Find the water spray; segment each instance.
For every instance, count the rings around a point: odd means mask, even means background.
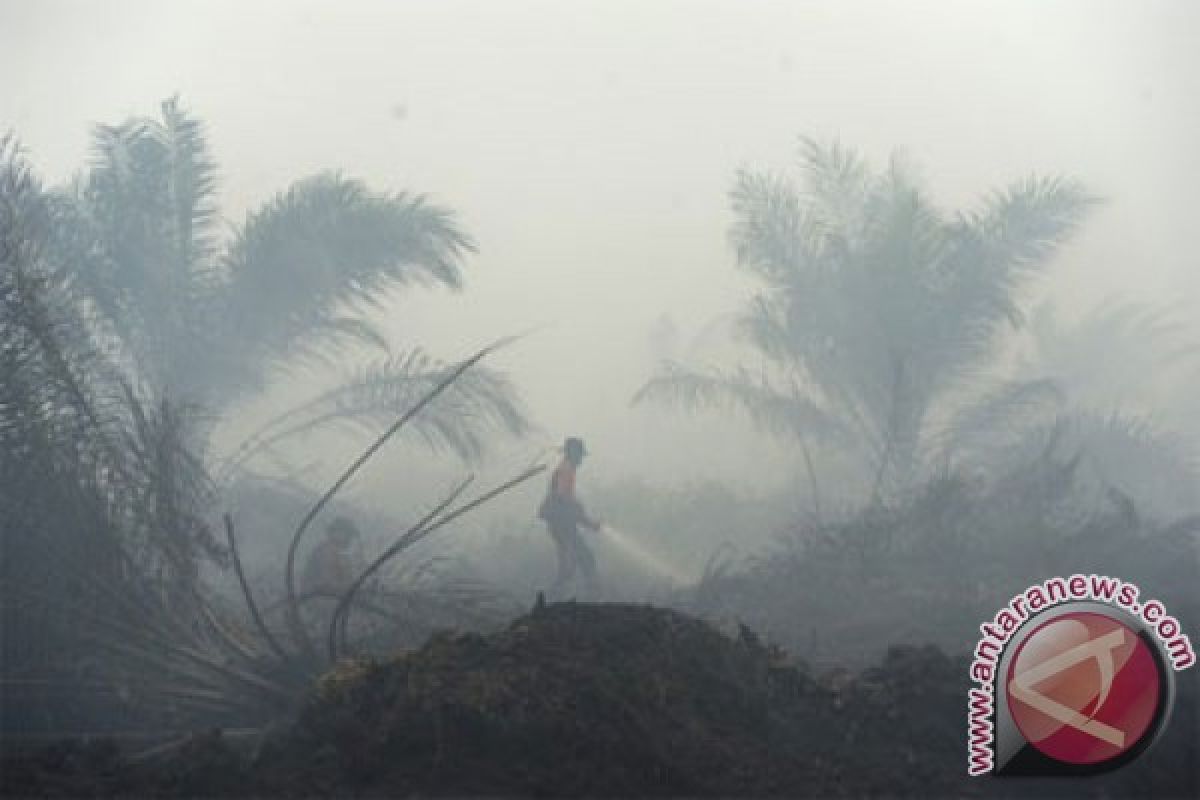
[[[692,579],[684,571],[661,556],[646,549],[637,537],[605,523],[600,532],[620,550],[639,564],[664,577],[668,578],[678,584],[688,584]]]

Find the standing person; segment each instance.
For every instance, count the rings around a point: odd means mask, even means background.
[[[588,591],[594,590],[596,582],[596,567],[594,555],[581,537],[578,529],[580,525],[595,531],[599,530],[601,524],[589,516],[575,494],[577,471],[587,453],[583,441],[575,436],[565,439],[563,449],[564,457],[551,476],[547,493],[539,509],[539,517],[545,521],[549,532],[555,543],[558,560],[558,575],[549,593],[555,597],[578,573],[582,574]]]

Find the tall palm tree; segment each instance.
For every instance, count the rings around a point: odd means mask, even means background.
[[[401,408],[442,376],[446,366],[415,351],[391,353],[381,331],[363,316],[392,288],[419,284],[461,288],[463,259],[475,246],[450,212],[417,195],[373,192],[360,182],[332,172],[302,179],[261,206],[227,234],[220,228],[215,200],[216,172],[201,123],[172,98],[163,103],[159,117],[139,117],[94,130],[92,162],[83,174],[54,196],[52,260],[66,268],[93,325],[136,380],[154,398],[196,405],[215,418],[235,403],[269,387],[280,376],[313,364],[328,365],[351,347],[367,345],[380,355],[325,396],[307,401],[270,424],[263,436],[310,430],[335,421],[365,421]],[[520,434],[526,426],[512,387],[503,377],[486,371],[456,385],[443,406],[414,427],[430,441],[468,455],[478,452],[485,432],[498,428]]]
[[[634,401],[652,399],[696,406],[739,406],[762,428],[798,435],[807,458],[810,444],[836,443],[857,453],[862,477],[877,490],[905,487],[934,455],[936,419],[988,364],[1004,331],[1021,321],[1018,290],[1039,271],[1079,222],[1093,200],[1076,184],[1067,180],[1030,178],[988,196],[979,209],[950,215],[940,211],[898,156],[879,174],[850,149],[803,139],[801,151],[802,185],[780,175],[740,170],[731,194],[734,221],[730,235],[738,263],[763,285],[741,317],[740,329],[759,362],[729,371],[700,370],[680,364],[665,364],[639,391]],[[995,413],[1054,392],[1045,381],[1030,381],[1020,387],[1002,386],[988,399]]]

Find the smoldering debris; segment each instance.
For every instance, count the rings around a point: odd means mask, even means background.
[[[967,676],[965,659],[950,658],[934,647],[896,647],[878,664],[855,675],[839,670],[819,674],[744,627],[729,637],[699,619],[654,606],[568,603],[541,605],[492,636],[443,632],[419,650],[392,659],[343,662],[320,679],[299,717],[290,725],[262,734],[254,748],[216,731],[196,736],[154,758],[134,760],[111,744],[64,744],[4,759],[4,791],[10,795],[187,796],[378,796],[425,795],[918,797],[1004,794],[1009,784],[966,781],[963,710]],[[1145,758],[1112,776],[1053,787],[1069,797],[1123,796],[1149,785],[1164,796],[1195,796],[1197,774],[1186,766],[1195,758],[1196,680],[1185,675],[1180,684],[1177,723]]]

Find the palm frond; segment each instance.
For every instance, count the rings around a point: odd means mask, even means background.
[[[176,248],[182,268],[190,270],[207,263],[215,248],[214,226],[218,217],[215,204],[216,168],[209,152],[203,123],[180,107],[179,97],[175,95],[161,104],[162,120],[149,128],[160,140],[167,151],[168,187],[175,227]]]
[[[735,219],[729,234],[739,264],[753,271],[772,286],[792,286],[803,271],[816,263],[816,250],[820,247],[819,230],[814,221],[807,217],[798,192],[792,183],[779,176],[739,170],[729,198]]]
[[[870,170],[865,160],[853,150],[835,141],[823,143],[811,137],[800,137],[800,162],[805,181],[805,190],[812,202],[813,212],[831,236],[835,237],[850,248],[859,240],[865,220],[864,213],[872,179]]]
[[[633,404],[649,401],[670,404],[692,411],[716,409],[723,410],[735,409],[743,411],[758,428],[774,434],[810,436],[818,440],[844,443],[853,439],[847,427],[841,421],[795,387],[788,391],[774,385],[764,377],[754,377],[744,369],[722,372],[700,373],[669,361],[634,395]]]
[[[387,289],[414,283],[460,287],[462,257],[475,248],[470,238],[461,230],[451,212],[416,195],[372,193],[360,182],[327,172],[299,182],[247,218],[224,259],[229,281],[223,290],[231,331],[240,346],[251,348],[263,359],[294,356],[299,350],[316,344],[358,339],[339,326],[345,307],[377,306]]]
[[[1091,310],[1075,324],[1062,324],[1048,303],[1035,308],[1030,331],[1033,350],[1022,369],[1060,376],[1075,402],[1094,409],[1115,402],[1123,406],[1135,403],[1147,407],[1155,389],[1175,390],[1177,383],[1186,383],[1188,367],[1200,367],[1200,350],[1189,343],[1181,310],[1150,307],[1128,301],[1108,300]]]
[[[981,395],[957,410],[941,428],[936,437],[942,460],[964,457],[996,442],[1009,443],[1027,434],[1032,429],[1054,419],[1061,410],[1065,399],[1059,383],[1051,378],[1017,381],[1005,381],[985,391]]]
[[[1164,429],[1149,417],[1115,411],[1108,414],[1085,413],[1076,415],[1072,422],[1071,437],[1083,454],[1084,462],[1104,485],[1123,492],[1149,508],[1197,510],[1196,498],[1200,495],[1200,464],[1196,444]]]
[[[176,402],[165,396],[145,400],[130,386],[126,386],[128,422],[125,436],[126,472],[149,521],[142,534],[150,540],[144,544],[145,550],[162,560],[155,570],[171,577],[174,584],[191,586],[196,579],[196,571],[201,555],[221,565],[227,554],[216,540],[207,522],[207,506],[215,497],[215,490],[205,461],[192,450],[193,427],[202,420],[202,413],[194,406]]]
[[[12,456],[24,451],[16,443],[38,428],[48,453],[68,454],[68,463],[117,465],[112,452],[111,395],[113,371],[89,334],[87,325],[66,289],[62,276],[46,263],[45,254],[53,217],[48,200],[12,137],[0,137],[0,329],[3,399],[0,403],[0,435],[12,434],[7,450]]]
[[[1050,449],[1068,455],[1077,461],[1080,484],[1101,498],[1112,489],[1131,497],[1137,505],[1167,513],[1196,513],[1196,497],[1200,495],[1200,461],[1196,444],[1166,430],[1152,418],[1128,412],[1116,411],[1105,413],[1075,411],[1061,414],[1050,422],[1027,428],[1024,433],[990,450],[987,460],[997,472],[1031,462]]]
[[[14,265],[20,260],[28,261],[32,259],[31,251],[35,242],[44,237],[45,214],[43,190],[24,154],[22,147],[13,133],[7,132],[0,136],[0,219],[4,224],[0,229],[0,258],[5,265]]]
[[[793,364],[805,361],[793,331],[786,301],[776,296],[759,294],[750,299],[748,306],[735,320],[735,331],[758,351],[773,361]]]
[[[925,323],[919,342],[926,362],[940,374],[939,389],[947,388],[988,362],[1004,330],[1023,322],[1019,294],[1030,278],[1039,272],[1085,216],[1094,201],[1075,181],[1030,178],[992,196],[980,212],[959,215],[955,221],[941,226],[937,245],[927,250],[927,267],[921,278]]]
[[[951,245],[941,266],[947,300],[959,304],[974,326],[990,329],[1003,319],[1018,324],[1022,319],[1014,292],[1028,277],[1044,267],[1049,258],[1080,224],[1097,200],[1074,181],[1061,178],[1029,177],[987,197],[981,210],[961,215],[949,231]]]
[[[230,458],[230,468],[244,464],[259,453],[293,437],[305,435],[330,426],[347,426],[360,432],[374,432],[425,395],[447,375],[451,367],[416,348],[410,352],[375,361],[344,377],[335,387],[272,418],[244,441]],[[496,431],[519,437],[528,432],[528,423],[509,379],[495,371],[479,367],[463,376],[411,423],[411,431],[433,450],[448,449],[464,459],[481,455],[488,435]]]
[[[1078,226],[1099,200],[1076,181],[1060,177],[1030,176],[992,194],[986,201],[982,211],[968,216],[973,226],[982,233],[993,268],[1024,270],[1040,268],[1044,263]]]
[[[90,170],[54,195],[55,233],[52,243],[52,260],[71,277],[72,285],[100,323],[130,351],[130,361],[157,383],[179,391],[197,392],[196,380],[220,352],[215,346],[214,290],[219,281],[211,257],[216,245],[215,167],[208,151],[202,123],[183,109],[176,97],[162,103],[161,118],[133,117],[117,125],[99,125],[94,128]]]

